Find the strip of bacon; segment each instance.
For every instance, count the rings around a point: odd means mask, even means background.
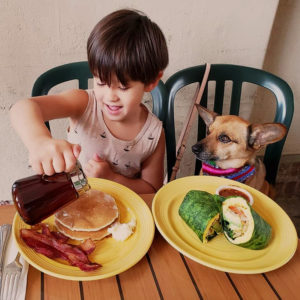
[[[80,247],[87,255],[92,253],[93,252],[95,248],[95,244],[92,239],[88,238],[90,239],[86,239],[82,244],[81,242]]]
[[[49,229],[49,225],[45,223],[40,223],[40,227],[42,231],[42,234],[44,234],[50,237],[54,237],[58,242],[63,243],[67,243],[67,242],[69,239],[70,238],[66,236],[60,232],[52,231]]]
[[[38,230],[34,229],[20,229],[20,233],[21,237],[26,244],[37,252],[45,255],[50,258],[59,258],[63,259],[67,261],[73,266],[77,266],[83,271],[92,271],[97,269],[102,266],[99,264],[90,262],[85,251],[81,249],[81,246],[79,246],[68,244],[66,239],[50,230],[47,226],[41,226],[42,232],[38,232]]]

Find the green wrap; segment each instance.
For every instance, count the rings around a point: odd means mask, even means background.
[[[202,242],[206,242],[214,237],[219,233],[223,231],[220,223],[220,213],[222,201],[223,198],[217,195],[213,195],[207,192],[198,190],[190,190],[185,196],[179,208],[179,214],[189,227],[195,232]],[[213,227],[209,229],[208,226],[212,221],[213,219],[217,220],[211,224]]]

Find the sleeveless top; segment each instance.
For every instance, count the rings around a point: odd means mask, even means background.
[[[162,122],[151,112],[145,107],[148,111],[148,116],[142,129],[133,140],[129,141],[120,140],[111,134],[104,121],[102,111],[97,103],[93,90],[86,90],[89,97],[88,103],[84,113],[76,123],[68,131],[68,141],[72,143],[81,145],[81,152],[78,158],[83,167],[89,160],[93,158],[94,153],[97,153],[99,157],[108,162],[114,172],[133,178],[140,177],[141,165],[155,150],[161,134],[162,126]]]

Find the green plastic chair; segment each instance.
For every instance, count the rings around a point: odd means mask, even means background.
[[[262,70],[244,66],[225,64],[212,64],[208,80],[216,82],[214,105],[214,111],[222,115],[225,81],[232,81],[232,90],[230,106],[230,114],[237,115],[239,114],[242,86],[243,82],[246,82],[258,85],[270,90],[274,94],[276,101],[276,113],[274,118],[274,122],[283,123],[289,129],[292,120],[294,109],[294,103],[292,90],[286,82],[280,78],[272,74]],[[177,72],[168,79],[165,84],[168,92],[168,110],[165,125],[167,153],[167,164],[168,178],[170,178],[176,159],[176,145],[174,115],[174,105],[176,93],[183,87],[193,83],[201,82],[205,69],[205,65],[200,65],[181,70]],[[282,151],[286,137],[278,142],[267,146],[263,160],[266,167],[266,178],[270,184],[275,184],[278,167]],[[198,135],[197,139],[200,140],[205,137],[206,132],[204,122],[198,117]],[[202,106],[207,107],[207,85],[200,103]],[[201,162],[197,159],[195,167],[195,174],[199,174],[201,167]]]
[[[82,61],[80,62],[75,62],[62,65],[53,68],[40,75],[35,82],[32,91],[32,97],[36,96],[47,95],[50,89],[59,84],[67,81],[74,80],[78,80],[79,86],[78,84],[79,89],[88,89],[88,80],[93,77],[91,72],[87,61]],[[166,111],[167,95],[166,89],[162,81],[160,81],[157,87],[151,92],[153,103],[153,107],[152,111],[161,121],[165,120]],[[49,122],[45,122],[45,123],[49,130],[50,130]]]

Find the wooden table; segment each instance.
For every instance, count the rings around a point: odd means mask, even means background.
[[[33,267],[29,266],[26,300],[45,299],[83,300],[104,299],[112,300],[117,299],[151,299],[181,299],[255,299],[300,299],[300,251],[298,247],[294,257],[284,266],[276,270],[263,274],[243,275],[222,272],[209,268],[197,263],[182,255],[172,247],[156,232],[153,244],[144,258],[130,269],[114,277],[95,281],[79,282],[59,279],[42,273]],[[0,211],[0,224],[11,223],[15,212],[14,206],[1,206]],[[142,195],[143,199],[150,205],[153,195]]]

